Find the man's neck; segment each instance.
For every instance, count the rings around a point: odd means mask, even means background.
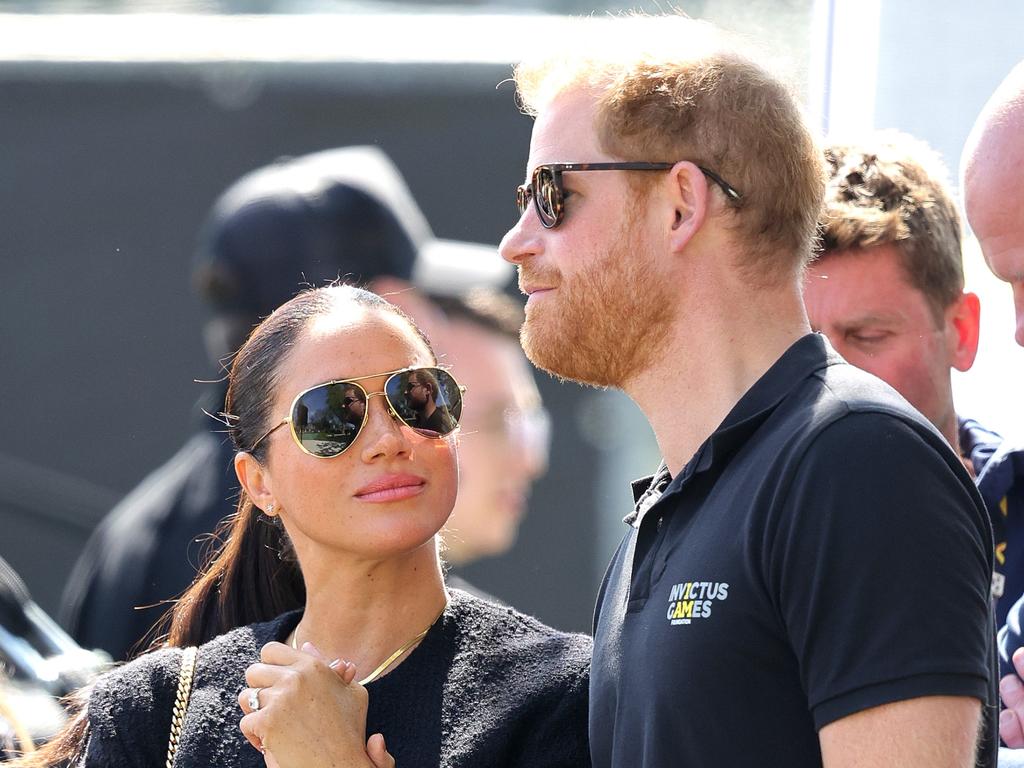
[[[676,476],[747,391],[782,355],[797,339],[810,332],[798,291],[778,291],[771,297],[760,295],[749,302],[731,301],[718,303],[724,310],[707,312],[696,318],[680,313],[665,344],[651,365],[622,387],[642,410],[650,423],[669,471]]]

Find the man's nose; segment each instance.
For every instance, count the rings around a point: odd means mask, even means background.
[[[518,221],[504,236],[499,246],[499,254],[505,260],[514,264],[520,264],[527,258],[538,254],[542,249],[542,240],[539,232],[542,228],[533,207],[529,206],[521,215]]]

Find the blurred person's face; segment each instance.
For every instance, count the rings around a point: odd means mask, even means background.
[[[460,437],[460,479],[458,500],[444,532],[448,559],[457,565],[507,551],[515,542],[519,524],[526,510],[531,484],[546,468],[545,447],[524,439],[516,428],[516,418],[539,411],[540,400],[529,365],[515,341],[466,321],[454,321],[444,334],[446,360],[451,360],[467,390]]]
[[[908,281],[896,246],[885,245],[824,256],[809,268],[804,287],[804,299],[812,328],[825,334],[835,349],[850,363],[879,377],[895,389],[937,427],[951,442],[955,441],[956,421],[952,398],[950,367],[965,371],[972,365],[977,345],[978,318],[976,297],[968,293],[943,313],[943,320],[939,323],[924,295]]]
[[[620,387],[649,365],[668,330],[668,318],[673,306],[671,280],[658,272],[656,256],[664,249],[649,241],[648,231],[656,222],[653,205],[623,205],[623,200],[637,199],[625,171],[612,171],[597,173],[564,173],[565,217],[556,229],[544,229],[532,203],[499,246],[503,258],[518,265],[520,289],[529,295],[522,338],[523,348],[535,365],[563,377],[595,385]],[[558,97],[538,115],[533,131],[526,179],[541,164],[561,162],[603,162],[620,160],[601,150],[594,124],[596,101],[585,92],[569,92]]]

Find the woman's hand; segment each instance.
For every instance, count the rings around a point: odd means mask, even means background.
[[[247,687],[240,692],[238,700],[244,714],[239,726],[252,745],[265,753],[268,768],[296,768],[313,765],[335,768],[394,768],[395,762],[388,753],[382,735],[376,734],[364,743],[368,697],[365,688],[354,682],[355,666],[346,662],[327,663],[315,647],[306,642],[300,652],[277,642],[267,644],[261,651],[261,663],[251,665],[246,671]],[[250,695],[258,688],[258,712],[250,708]]]

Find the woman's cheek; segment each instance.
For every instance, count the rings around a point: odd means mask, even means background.
[[[431,441],[432,460],[442,493],[444,501],[443,507],[446,517],[454,506],[457,495],[459,478],[458,449],[458,437],[454,435],[443,439]]]

